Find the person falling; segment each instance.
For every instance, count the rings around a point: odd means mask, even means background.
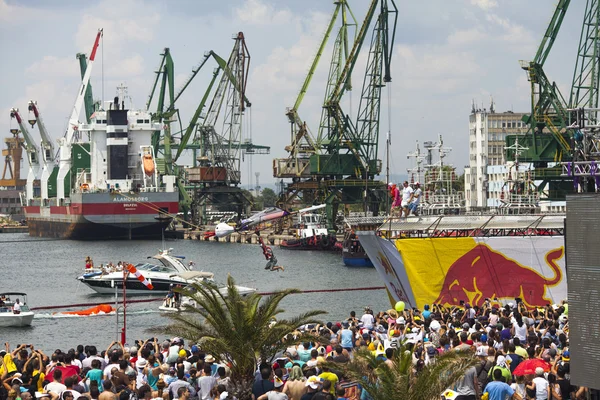
[[[279,270],[284,271],[284,266],[277,266],[277,259],[274,255],[271,247],[265,245],[263,239],[259,235],[258,240],[261,247],[264,255],[267,261],[265,268],[271,271]]]

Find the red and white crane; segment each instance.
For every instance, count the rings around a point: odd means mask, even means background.
[[[61,201],[66,197],[65,188],[65,179],[71,169],[71,146],[74,136],[78,129],[80,124],[79,117],[83,105],[86,89],[90,79],[93,65],[95,60],[96,52],[104,30],[100,29],[97,34],[88,62],[86,71],[81,83],[73,109],[69,121],[67,130],[64,137],[59,140],[60,149],[59,168],[57,179],[57,205],[61,205]]]

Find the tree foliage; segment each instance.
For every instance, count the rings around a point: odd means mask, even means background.
[[[232,380],[236,387],[237,397],[241,399],[249,398],[255,370],[260,361],[270,361],[289,346],[307,339],[306,335],[298,335],[294,337],[288,335],[302,325],[310,323],[318,323],[315,317],[326,312],[315,310],[300,314],[289,319],[275,318],[285,311],[280,306],[281,301],[291,294],[300,293],[296,288],[276,292],[268,296],[253,293],[244,297],[238,291],[233,278],[228,276],[226,288],[220,289],[212,282],[206,281],[195,283],[184,289],[176,289],[183,295],[195,301],[196,306],[186,305],[185,312],[168,315],[172,324],[157,330],[163,333],[181,337],[196,343],[206,352],[230,367]]]
[[[276,205],[278,198],[278,196],[272,189],[268,188],[264,188],[262,191],[261,195],[264,207],[272,207]]]
[[[384,360],[367,350],[360,350],[356,352],[352,361],[346,364],[336,364],[334,368],[340,370],[342,374],[351,380],[358,382],[373,400],[426,400],[439,399],[444,390],[450,387],[463,377],[466,370],[478,362],[471,353],[450,351],[436,357],[435,361],[426,365],[418,372],[414,369],[412,352],[403,345],[396,352],[392,366],[388,365]]]

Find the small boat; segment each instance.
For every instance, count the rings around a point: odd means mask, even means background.
[[[168,293],[172,285],[176,285],[180,284],[185,285],[189,283],[184,274],[191,272],[198,273],[191,270],[191,264],[185,264],[185,257],[172,254],[172,249],[167,250],[162,250],[157,254],[151,257],[148,257],[148,261],[136,264],[134,266],[148,282],[152,284],[153,290],[149,289],[143,282],[130,274],[125,280],[125,284],[127,295],[151,295],[157,293]],[[84,274],[76,278],[81,282],[100,294],[115,294],[115,289],[123,290],[124,275],[123,268],[105,269],[86,269]]]
[[[335,234],[330,234],[325,226],[322,215],[311,213],[301,213],[299,216],[299,225],[297,231],[297,238],[294,239],[284,240],[280,243],[280,247],[293,250],[313,250],[342,251],[341,243],[338,242]]]
[[[159,309],[161,312],[181,312],[186,310],[186,306],[190,306],[197,307],[196,302],[191,298],[184,295],[179,303],[173,298],[166,297]],[[214,274],[207,272],[199,272],[191,271],[185,275],[188,281],[197,280],[202,280],[214,282]],[[236,285],[236,287],[241,296],[244,297],[256,292],[257,289],[243,286]],[[228,288],[224,285],[219,285],[218,289],[220,293],[226,297]]]
[[[19,327],[30,326],[34,317],[34,313],[29,308],[27,301],[27,296],[25,293],[17,292],[8,292],[4,293],[0,293],[0,327]],[[13,308],[18,299],[20,306],[20,313],[16,314],[14,313]]]
[[[360,243],[358,238],[354,232],[353,232],[346,235],[343,242],[342,259],[345,265],[351,267],[375,267]]]

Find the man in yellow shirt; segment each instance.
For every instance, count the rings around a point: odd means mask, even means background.
[[[13,360],[12,354],[9,351],[9,344],[5,342],[6,350],[0,350],[0,377],[5,375],[9,376],[17,372],[17,368]]]
[[[319,376],[321,379],[330,381],[331,383],[330,393],[335,396],[335,391],[336,385],[338,381],[338,376],[334,373],[332,373],[328,367],[322,366],[323,372]]]

